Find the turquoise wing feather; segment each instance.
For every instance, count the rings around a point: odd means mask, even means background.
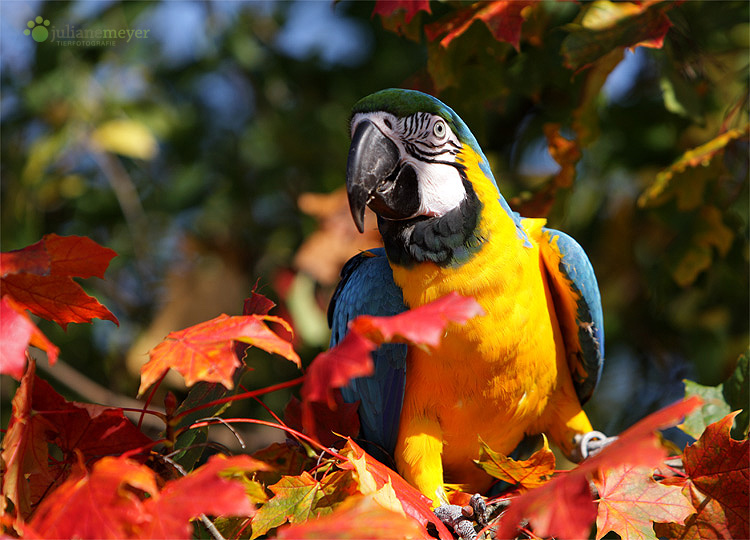
[[[372,353],[375,371],[373,376],[355,379],[341,391],[344,399],[348,403],[360,401],[361,438],[392,456],[395,448],[404,393],[405,383],[407,347],[401,344],[384,344]],[[329,304],[328,317],[332,332],[330,345],[334,346],[346,335],[348,322],[360,315],[389,316],[406,311],[401,291],[393,281],[392,272],[383,249],[371,249],[351,258],[342,269],[341,280]]]
[[[540,249],[550,281],[555,308],[562,331],[570,370],[578,397],[582,404],[590,398],[599,380],[604,361],[604,346],[603,317],[600,294],[596,278],[591,264],[583,248],[572,237],[553,229],[543,228]]]

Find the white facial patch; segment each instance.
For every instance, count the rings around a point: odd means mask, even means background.
[[[420,113],[400,119],[390,113],[380,112],[358,113],[351,120],[351,134],[353,134],[358,124],[365,119],[371,122],[398,147],[402,164],[410,164],[417,172],[420,200],[419,210],[412,217],[421,215],[430,217],[441,216],[454,209],[464,200],[466,192],[458,169],[453,165],[456,161],[456,155],[462,146],[446,122],[439,116],[427,113]]]

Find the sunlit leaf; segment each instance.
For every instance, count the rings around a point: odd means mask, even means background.
[[[89,322],[96,317],[118,323],[117,318],[95,299],[86,294],[79,284],[73,281],[73,277],[85,278],[96,277],[103,278],[105,270],[116,253],[86,237],[47,234],[39,243],[3,255],[3,276],[0,280],[0,293],[11,297],[14,302],[38,316],[58,323],[64,328],[71,322]],[[40,243],[49,258],[49,267],[44,264],[45,258],[41,253]]]
[[[685,520],[694,510],[690,501],[683,495],[681,487],[660,484],[652,479],[649,468],[624,465],[607,471],[600,480],[594,479],[599,494],[597,524],[597,540],[610,531],[616,532],[621,538],[649,540],[656,540],[653,527],[654,522],[685,524]]]
[[[265,321],[272,321],[283,325],[288,329],[288,324],[281,319],[268,315],[230,316],[223,314],[213,319],[176,332],[171,332],[164,341],[149,352],[150,359],[141,369],[141,384],[139,390],[141,394],[171,368],[181,373],[185,378],[186,385],[190,386],[199,381],[217,382],[229,389],[235,387],[232,376],[241,363],[235,352],[233,342],[237,341],[250,344],[271,353],[282,355],[299,366],[300,360],[292,345],[268,328]]]
[[[345,448],[341,453],[349,459],[348,467],[357,472],[356,477],[360,492],[374,495],[379,494],[381,503],[389,501],[386,506],[394,505],[394,501],[386,495],[391,491],[381,491],[385,485],[391,486],[393,493],[405,514],[417,520],[424,528],[430,523],[435,526],[441,539],[451,537],[444,524],[437,519],[431,508],[432,501],[408,483],[399,475],[369,455],[353,441],[349,439]],[[394,506],[392,510],[399,511]]]
[[[476,463],[486,472],[493,477],[511,484],[516,484],[526,488],[532,488],[537,487],[550,480],[555,471],[555,457],[549,447],[545,436],[543,446],[526,460],[517,461],[494,451],[482,441],[480,445],[480,455]]]
[[[147,160],[155,157],[158,151],[158,143],[150,130],[141,122],[129,119],[117,119],[106,122],[98,127],[91,135],[91,141],[96,148],[128,157]]]
[[[654,531],[659,538],[667,538],[681,540],[734,540],[727,527],[727,519],[724,509],[715,499],[700,492],[690,480],[685,479],[683,492],[687,492],[695,512],[686,519],[684,524],[674,523],[654,523]]]

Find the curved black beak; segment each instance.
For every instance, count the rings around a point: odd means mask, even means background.
[[[419,204],[416,172],[410,164],[400,166],[401,157],[398,147],[375,124],[368,120],[362,120],[357,126],[353,135],[348,157],[346,183],[350,208],[354,222],[360,232],[364,232],[364,217],[365,207],[369,206],[379,215],[388,219],[405,219],[411,217],[417,209]]]

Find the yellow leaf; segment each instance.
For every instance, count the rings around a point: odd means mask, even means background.
[[[158,148],[157,141],[149,129],[142,123],[134,120],[124,119],[118,119],[106,122],[97,128],[91,135],[91,142],[99,149],[128,157],[147,160],[153,158],[157,154]]]
[[[672,165],[658,173],[652,185],[643,192],[638,200],[638,206],[643,207],[652,207],[662,205],[673,197],[677,197],[677,205],[680,210],[684,211],[696,208],[702,202],[706,183],[718,177],[722,163],[715,158],[723,155],[724,148],[733,140],[740,138],[748,133],[749,129],[747,125],[744,129],[736,129],[730,130],[716,137],[707,143],[687,151]]]

